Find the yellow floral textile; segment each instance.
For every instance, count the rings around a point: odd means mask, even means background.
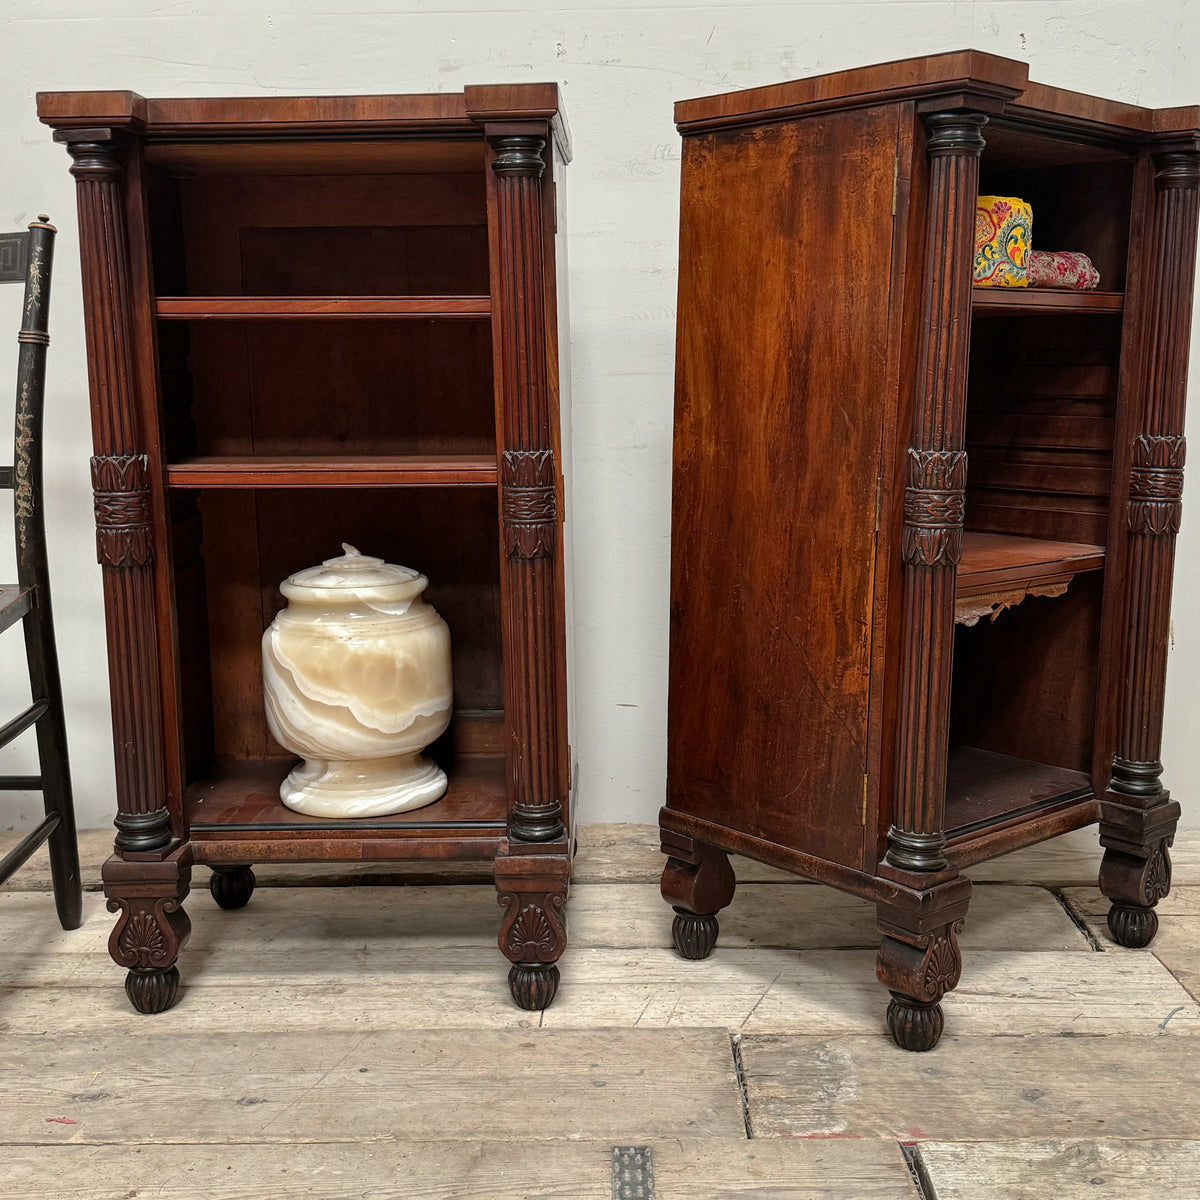
[[[1032,238],[1032,207],[1017,197],[980,196],[977,203],[975,243],[974,282],[985,286],[1024,287],[1028,284],[1026,261]]]

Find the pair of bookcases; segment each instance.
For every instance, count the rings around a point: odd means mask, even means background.
[[[727,854],[744,853],[862,895],[877,903],[892,1035],[913,1050],[937,1043],[943,994],[957,982],[971,863],[1099,820],[1113,936],[1131,946],[1152,938],[1179,809],[1161,785],[1159,761],[1173,547],[1181,505],[1184,397],[1200,168],[1197,109],[1149,110],[1030,83],[1024,63],[963,51],[679,104],[676,115],[684,139],[675,436],[667,805],[660,818],[677,948],[692,958],[708,954],[735,884]],[[118,773],[117,853],[104,872],[117,923],[111,946],[139,1009],[172,1003],[190,863],[210,863],[216,897],[232,907],[249,899],[254,861],[494,859],[514,997],[529,1008],[553,999],[571,854],[556,270],[555,185],[568,155],[555,87],[529,84],[437,96],[146,101],[129,93],[43,94],[38,109],[70,151],[78,184],[96,448],[93,471],[107,606]],[[435,754],[451,775],[446,798],[405,818],[316,821],[283,809],[275,789],[290,762],[269,739],[262,710],[259,637],[281,603],[277,582],[345,542],[421,569],[453,633],[456,714]],[[1102,273],[1100,292],[972,288],[973,215],[980,191],[1030,200],[1036,246],[1087,251]]]

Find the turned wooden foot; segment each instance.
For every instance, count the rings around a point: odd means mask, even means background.
[[[918,1052],[934,1049],[943,1033],[944,1021],[941,999],[956,986],[961,974],[962,958],[958,942],[970,896],[970,881],[961,875],[920,891],[905,891],[878,905],[878,923],[883,936],[877,959],[877,977],[891,992],[885,1022],[895,1044],[903,1050]]]
[[[129,970],[125,982],[126,993],[135,1010],[144,1014],[160,1013],[170,1008],[176,1002],[180,977],[176,965],[164,970],[151,968]]]
[[[102,874],[108,910],[119,915],[109,939],[109,952],[115,963],[127,969],[125,988],[132,1006],[140,1013],[159,1013],[171,1007],[178,997],[179,973],[175,964],[190,935],[190,921],[182,905],[190,883],[191,847],[182,847],[160,860],[126,860],[116,854],[103,865]]]
[[[553,1001],[557,993],[561,974],[556,963],[514,963],[510,968],[508,979],[513,999],[520,1008],[531,1011],[537,1011],[547,1008]]]
[[[505,911],[498,937],[499,947],[511,964],[508,979],[512,997],[519,1007],[528,1011],[542,1010],[550,1005],[557,994],[560,978],[557,961],[566,949],[567,935],[565,908],[570,861],[565,855],[523,855],[511,851],[520,844],[510,843],[510,854],[497,856],[495,867],[498,902]]]
[[[1125,948],[1140,949],[1150,944],[1158,930],[1158,918],[1154,908],[1118,903],[1113,903],[1107,917],[1107,924],[1114,941]]]
[[[252,896],[256,882],[254,872],[248,864],[239,866],[214,868],[209,885],[211,895],[218,905],[224,909],[231,910],[239,909],[246,906]]]
[[[676,906],[672,930],[672,937],[675,948],[682,957],[693,960],[702,960],[710,955],[716,943],[719,931],[719,924],[715,914],[695,914]]]
[[[661,880],[661,894],[673,907],[675,915],[672,927],[672,939],[677,952],[686,959],[701,960],[710,955],[718,938],[719,926],[716,914],[732,900],[737,885],[727,852],[677,833],[664,829],[661,834],[661,848],[668,856]]]
[[[1171,864],[1168,849],[1173,839],[1175,823],[1172,816],[1178,805],[1159,806],[1166,810],[1166,820],[1158,819],[1156,809],[1133,813],[1133,818],[1111,804],[1104,811],[1112,821],[1112,825],[1102,825],[1101,841],[1106,847],[1099,874],[1099,889],[1112,903],[1106,922],[1113,940],[1123,947],[1138,949],[1148,946],[1158,931],[1157,903],[1169,894],[1171,882]],[[1113,828],[1123,815],[1127,828]]]
[[[926,1051],[936,1046],[943,1032],[944,1018],[940,1002],[923,1002],[901,994],[892,992],[886,1015],[887,1025],[896,1046],[909,1051]]]

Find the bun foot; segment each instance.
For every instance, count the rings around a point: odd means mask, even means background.
[[[707,958],[711,953],[716,943],[720,926],[715,914],[698,915],[676,907],[672,930],[673,943],[678,953],[686,959],[699,960]]]
[[[1124,947],[1134,949],[1144,948],[1151,942],[1158,930],[1158,919],[1154,908],[1120,903],[1112,903],[1107,919],[1108,927],[1115,942]]]
[[[254,872],[249,865],[226,868],[214,868],[209,884],[211,896],[221,908],[229,910],[239,909],[246,906],[252,896],[256,882]]]
[[[923,1003],[893,992],[887,1011],[887,1022],[890,1033],[897,1046],[908,1051],[918,1052],[929,1050],[936,1046],[943,1032],[944,1020],[941,1003]]]
[[[147,1014],[159,1013],[171,1008],[177,998],[180,977],[177,967],[173,965],[165,970],[149,968],[129,970],[125,982],[125,990],[134,1009],[140,1013]]]
[[[546,1008],[554,1001],[559,985],[560,973],[556,963],[516,963],[511,966],[508,978],[513,999],[520,1008],[530,1011],[539,1011]]]

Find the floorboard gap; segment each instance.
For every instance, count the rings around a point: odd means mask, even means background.
[[[730,1033],[731,1049],[740,1099],[745,1130],[747,1139],[753,1139],[754,1135],[749,1105],[747,1088],[741,1052],[741,1035],[737,1033]]]
[[[1092,932],[1081,915],[1075,911],[1061,888],[1052,887],[1048,889],[1091,947],[1094,952],[1104,952],[1105,948]]]
[[[936,1194],[921,1155],[919,1143],[901,1143],[899,1145],[905,1161],[913,1180],[919,1200],[937,1200]]]

